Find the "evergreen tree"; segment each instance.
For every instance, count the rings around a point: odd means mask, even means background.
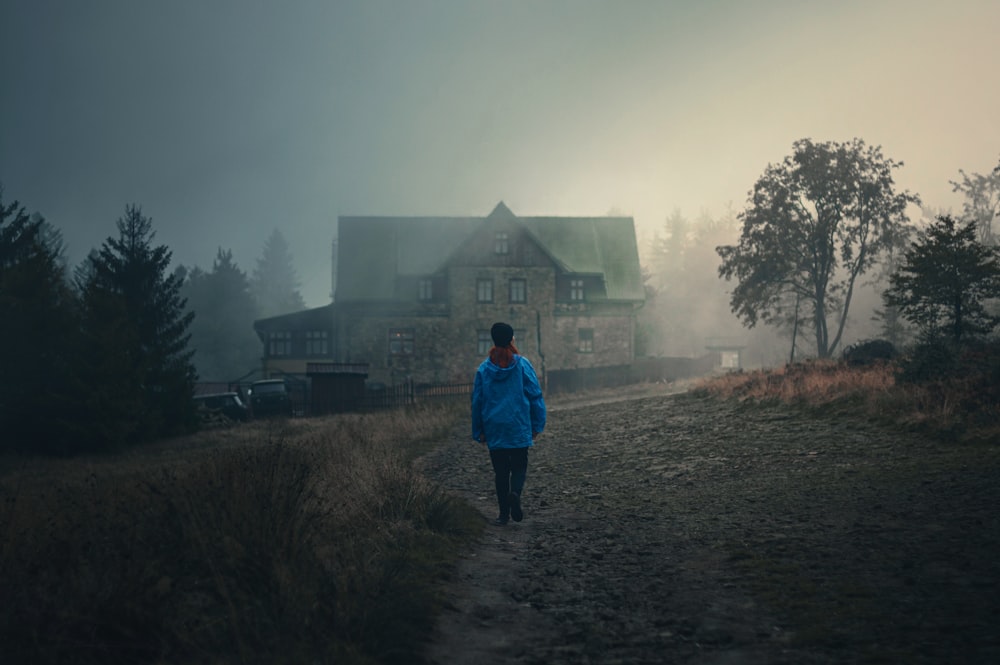
[[[191,347],[195,350],[194,361],[201,381],[230,381],[245,375],[259,364],[261,344],[253,329],[253,322],[257,315],[247,276],[233,260],[231,251],[219,248],[210,273],[196,267],[190,271],[183,291],[190,311],[196,315],[191,327]]]
[[[638,323],[645,340],[643,350],[656,355],[694,357],[705,353],[707,344],[714,338],[730,336],[740,331],[739,321],[729,310],[726,292],[716,273],[721,260],[715,252],[716,246],[737,236],[739,232],[734,216],[713,219],[703,213],[693,224],[676,211],[665,222],[663,229],[650,244],[645,263],[648,273],[644,275],[647,300],[638,314]]]
[[[72,445],[73,390],[78,385],[75,377],[76,319],[76,300],[66,278],[61,235],[38,215],[29,216],[17,201],[4,206],[0,186],[0,377],[0,425],[2,448],[51,452],[66,450]]]
[[[977,240],[977,220],[970,220],[961,225],[948,215],[942,215],[927,230],[919,231],[917,241],[911,244],[898,271],[891,276],[886,302],[899,308],[902,316],[919,327],[926,337],[946,336],[956,343],[968,336],[990,332],[1000,319],[986,310],[985,301],[1000,296],[1000,249],[988,246]]]
[[[259,316],[265,318],[305,309],[305,303],[299,291],[300,285],[288,244],[279,230],[275,229],[267,240],[262,255],[257,261],[251,282],[251,291],[257,304]]]
[[[87,367],[89,384],[94,388],[88,400],[96,415],[98,443],[121,445],[186,431],[195,425],[195,415],[192,400],[195,373],[188,344],[188,330],[194,314],[184,312],[185,303],[180,294],[180,276],[166,273],[172,255],[166,246],[153,246],[152,220],[142,215],[140,207],[131,204],[117,223],[119,238],[108,238],[96,254],[89,257],[90,266],[78,273],[86,276],[87,281],[80,285],[83,301],[83,332],[91,354]]]

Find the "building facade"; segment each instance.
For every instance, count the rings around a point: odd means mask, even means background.
[[[501,202],[487,217],[339,217],[334,302],[328,306],[257,321],[254,326],[264,345],[264,375],[305,375],[308,362],[366,363],[369,383],[392,385],[407,381],[422,384],[467,383],[492,344],[488,331],[495,321],[507,321],[515,330],[515,346],[534,363],[543,382],[548,374],[630,366],[634,358],[635,316],[644,299],[633,220],[627,217],[517,217]]]

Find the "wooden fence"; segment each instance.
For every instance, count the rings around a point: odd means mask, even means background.
[[[416,398],[421,399],[450,398],[460,398],[464,396],[470,396],[473,390],[473,383],[453,383],[451,384],[421,384],[416,387]]]
[[[469,398],[472,392],[473,383],[433,384],[421,384],[417,385],[410,382],[406,382],[398,385],[366,390],[361,404],[364,409],[369,410],[406,406],[423,401]]]

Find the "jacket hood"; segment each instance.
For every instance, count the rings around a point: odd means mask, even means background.
[[[509,366],[505,368],[500,367],[489,360],[485,363],[487,371],[489,371],[493,380],[498,381],[503,381],[507,379],[519,365],[520,360],[520,356],[515,354]]]

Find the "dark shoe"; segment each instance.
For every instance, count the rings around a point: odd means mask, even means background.
[[[520,522],[523,518],[523,511],[521,506],[519,494],[513,492],[509,494],[508,501],[511,512],[511,518],[516,522]]]
[[[503,526],[507,524],[509,518],[505,516],[499,516],[493,520],[492,524],[496,526]]]

